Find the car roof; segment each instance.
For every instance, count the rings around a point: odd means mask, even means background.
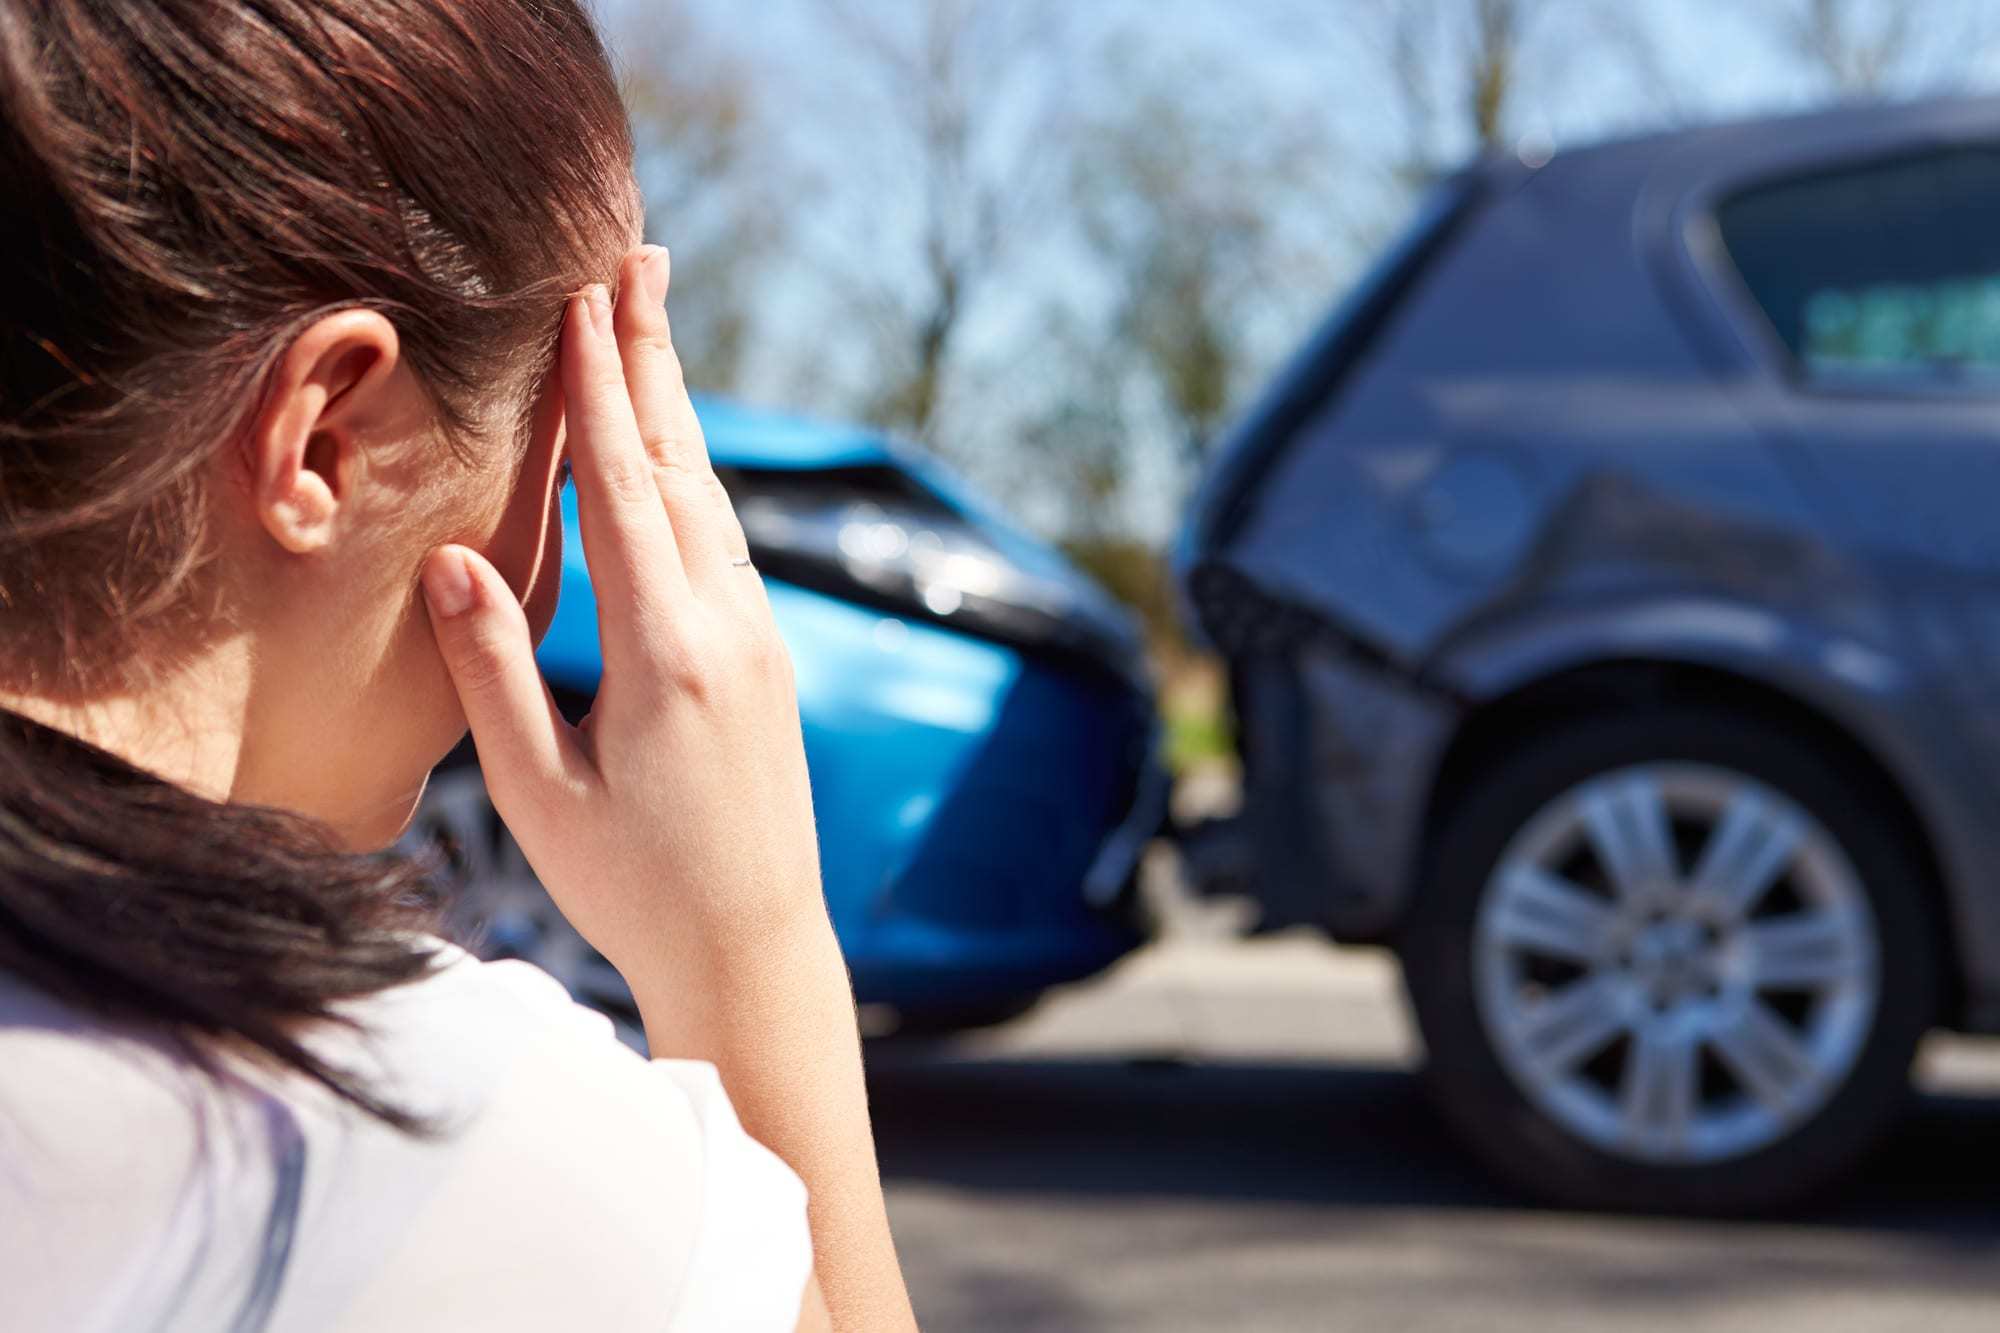
[[[1433,330],[1432,368],[1475,364],[1486,374],[1654,374],[1684,358],[1711,377],[1784,374],[1754,306],[1747,305],[1711,221],[1718,200],[1757,181],[1933,147],[2000,140],[2000,96],[1861,105],[1684,129],[1610,141],[1562,152],[1536,168],[1508,155],[1491,156],[1466,171],[1463,190],[1475,215],[1429,278],[1452,288],[1455,310]]]
[[[1748,164],[1807,166],[1817,159],[1857,160],[1882,152],[1904,151],[1927,142],[1946,144],[2000,134],[2000,96],[1934,98],[1903,102],[1848,102],[1812,111],[1764,116],[1610,139],[1560,151],[1546,169],[1588,172],[1608,178],[1656,183],[1662,171],[1671,179],[1665,183],[1685,189],[1740,175]]]
[[[1762,117],[1604,141],[1557,154],[1543,166],[1530,170],[1511,157],[1491,157],[1472,170],[1493,205],[1480,228],[1487,245],[1509,234],[1558,259],[1545,278],[1627,301],[1647,300],[1675,318],[1697,354],[1719,373],[1779,371],[1756,310],[1746,304],[1712,223],[1713,208],[1725,197],[1758,182],[1937,147],[2000,141],[2000,97],[1958,97],[1899,103],[1849,103],[1817,111]],[[1544,220],[1537,238],[1509,210]],[[1560,224],[1546,225],[1550,214],[1560,214]]]

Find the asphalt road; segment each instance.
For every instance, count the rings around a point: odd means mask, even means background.
[[[1240,943],[1195,930],[1148,949],[1106,978],[1055,997],[1014,1025],[947,1045],[875,1044],[870,1079],[891,1207],[918,1311],[927,1330],[1413,1330],[1657,1330],[1922,1330],[2000,1330],[2000,1044],[1940,1040],[1925,1053],[1922,1094],[1893,1142],[1841,1200],[1803,1216],[1731,1223],[1572,1214],[1527,1206],[1496,1189],[1448,1139],[1413,1074],[1418,1058],[1389,964],[1376,955],[1336,951],[1301,936]]]

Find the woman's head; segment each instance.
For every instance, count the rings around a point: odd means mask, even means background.
[[[190,665],[234,680],[227,706],[257,742],[236,758],[230,795],[316,814],[356,840],[393,834],[426,770],[461,729],[414,587],[419,561],[443,540],[484,548],[545,621],[553,599],[552,498],[562,414],[548,375],[566,291],[608,276],[638,227],[628,130],[612,74],[586,13],[567,0],[0,0],[0,385],[0,691],[81,702],[140,690]]]
[[[579,0],[0,0],[0,705],[0,969],[111,1019],[173,1034],[200,1060],[219,1042],[252,1048],[393,1119],[362,1087],[301,1044],[301,1024],[335,1016],[337,1001],[421,976],[435,911],[420,867],[356,850],[394,834],[430,765],[463,729],[415,589],[423,557],[448,540],[484,549],[545,625],[554,593],[553,493],[563,412],[549,372],[568,290],[608,278],[639,227],[628,128],[608,62]],[[219,762],[148,763],[141,737],[110,738],[150,702],[190,755],[224,743]]]

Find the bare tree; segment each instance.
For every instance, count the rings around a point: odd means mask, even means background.
[[[1042,332],[1035,375],[1049,392],[1014,434],[1015,452],[1007,469],[992,468],[988,483],[1009,507],[1070,542],[1095,545],[1127,536],[1126,491],[1131,471],[1142,451],[1129,424],[1124,394],[1127,366],[1095,321],[1053,300],[1037,323]]]
[[[1869,98],[1900,92],[1946,91],[1961,83],[1979,59],[1989,53],[1995,34],[1995,12],[1989,0],[1766,0],[1760,15],[1780,47],[1838,95]]]
[[[1071,205],[1100,272],[1112,280],[1105,340],[1121,354],[1179,443],[1177,464],[1191,469],[1240,394],[1269,367],[1257,334],[1278,319],[1288,340],[1326,294],[1339,246],[1326,232],[1322,203],[1336,155],[1317,118],[1285,116],[1279,109],[1228,95],[1236,85],[1212,69],[1181,69],[1141,81],[1129,75],[1105,115],[1086,124],[1082,133]]]
[[[1888,75],[1908,53],[1914,5],[1874,6],[1881,20],[1871,25],[1863,23],[1855,6],[1842,0],[1808,0],[1805,4],[1779,16],[1793,50],[1827,75],[1839,91],[1866,94],[1879,94]]]
[[[756,72],[706,38],[679,0],[651,0],[643,9],[629,14],[616,30],[627,102],[634,123],[638,174],[647,205],[649,238],[668,244],[675,260],[671,303],[676,339],[691,385],[724,392],[739,387],[752,337],[752,298],[758,274],[782,249],[780,184],[788,173],[761,127]]]
[[[845,305],[869,312],[875,346],[864,412],[883,426],[934,444],[964,325],[1043,195],[1054,107],[1049,20],[1056,10],[1038,0],[925,0],[914,6],[822,0],[822,8],[845,67],[863,95],[846,99],[853,142],[872,146],[878,156],[871,164],[858,152],[850,164],[864,174],[863,189],[907,205],[909,255],[900,263],[879,253],[885,236],[871,215],[868,247],[840,249],[861,261],[847,275]]]
[[[1522,7],[1518,0],[1474,0],[1472,34],[1467,55],[1469,68],[1467,117],[1482,148],[1492,148],[1500,144],[1506,110],[1516,87],[1516,69],[1522,34]]]
[[[1525,69],[1530,77],[1542,73],[1541,27],[1545,12],[1566,0],[1363,0],[1333,5],[1323,0],[1296,0],[1273,11],[1280,39],[1310,44],[1339,64],[1345,77],[1379,78],[1381,94],[1377,103],[1389,109],[1401,147],[1393,171],[1407,184],[1422,184],[1468,153],[1500,147],[1512,133]]]
[[[1567,94],[1578,74],[1613,66],[1646,91],[1655,119],[1684,119],[1680,87],[1666,74],[1641,7],[1630,0],[1358,0],[1345,4],[1296,0],[1276,10],[1280,33],[1322,49],[1347,77],[1374,78],[1401,148],[1393,172],[1406,185],[1423,185],[1470,154],[1512,147],[1529,128],[1556,129],[1536,124],[1536,113],[1566,118],[1586,110]]]
[[[1545,10],[1549,0],[1380,0],[1373,24],[1362,23],[1363,40],[1385,51],[1391,93],[1400,113],[1405,140],[1402,174],[1413,181],[1431,178],[1469,143],[1476,152],[1500,147],[1510,135],[1532,28]]]

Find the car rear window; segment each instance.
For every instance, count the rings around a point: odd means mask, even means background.
[[[1798,364],[1810,375],[1916,374],[1944,379],[2000,375],[2000,146],[1932,151],[1761,185],[1729,198],[1716,213],[1723,241],[1750,292]]]

